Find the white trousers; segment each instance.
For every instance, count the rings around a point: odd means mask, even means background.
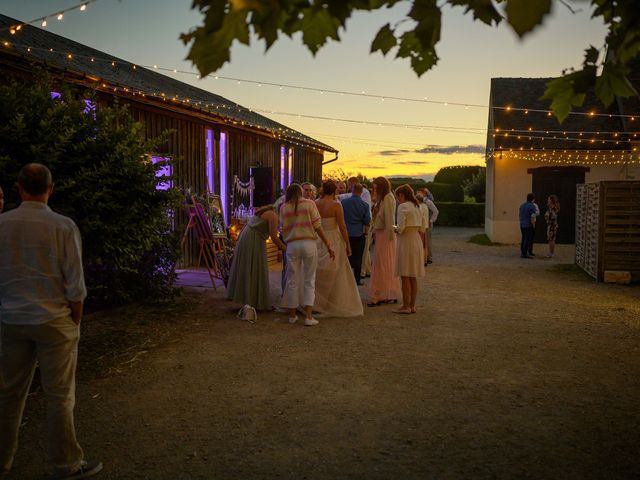
[[[287,262],[286,284],[281,302],[281,307],[286,308],[296,308],[299,306],[313,305],[315,300],[315,280],[318,254],[315,240],[299,240],[288,243],[286,252]]]

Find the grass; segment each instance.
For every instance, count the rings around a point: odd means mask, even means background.
[[[505,245],[500,243],[491,241],[486,234],[482,233],[483,234],[478,234],[471,237],[468,241],[470,243],[487,246],[498,246]]]

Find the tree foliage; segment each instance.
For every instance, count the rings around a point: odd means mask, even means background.
[[[459,185],[462,186],[465,180],[470,179],[476,173],[484,167],[478,166],[448,166],[440,169],[436,174],[434,178],[434,182]]]
[[[83,241],[83,259],[90,302],[105,304],[121,303],[138,298],[157,299],[173,293],[174,267],[178,252],[175,234],[171,234],[169,210],[177,207],[178,194],[172,190],[156,190],[157,183],[168,178],[155,176],[160,166],[154,165],[146,155],[155,150],[162,138],[151,141],[144,141],[141,124],[135,122],[123,106],[101,106],[89,111],[84,99],[91,98],[92,92],[71,91],[65,86],[54,86],[49,78],[43,76],[32,82],[7,81],[0,87],[0,183],[7,197],[7,208],[15,207],[19,201],[14,185],[19,170],[26,163],[37,162],[47,165],[53,173],[55,189],[49,203],[52,209],[70,217],[78,224]],[[60,97],[52,98],[53,90],[60,92]]]
[[[473,174],[471,178],[463,180],[462,185],[463,190],[466,195],[474,198],[477,203],[484,203],[486,198],[486,167],[481,167],[477,172]]]
[[[203,76],[220,69],[230,58],[230,50],[234,41],[249,45],[252,33],[264,42],[267,50],[276,42],[280,34],[290,36],[300,31],[305,46],[314,54],[330,40],[339,41],[341,30],[346,30],[346,22],[355,12],[376,10],[393,7],[399,0],[194,0],[192,5],[204,14],[203,24],[180,36],[185,44],[190,44],[190,51],[187,58],[195,64]],[[561,122],[574,106],[581,106],[588,91],[593,89],[603,105],[610,106],[615,96],[626,97],[638,94],[628,79],[630,63],[640,55],[640,11],[637,0],[590,0],[593,16],[600,18],[609,29],[605,40],[607,51],[597,49],[591,46],[587,49],[582,69],[568,72],[561,77],[550,82],[543,98],[550,100],[550,107]],[[371,52],[380,51],[384,56],[394,50],[396,58],[408,59],[413,70],[419,77],[438,63],[436,47],[440,39],[442,24],[442,10],[446,5],[464,8],[464,14],[471,13],[474,19],[494,27],[504,21],[522,38],[541,24],[559,2],[570,8],[564,1],[536,0],[411,0],[411,7],[406,18],[394,25],[387,23],[381,27],[371,44]]]

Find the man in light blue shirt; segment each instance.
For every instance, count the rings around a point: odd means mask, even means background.
[[[351,196],[340,200],[344,211],[344,218],[349,238],[352,254],[349,258],[350,264],[354,271],[355,280],[358,285],[361,285],[361,281],[362,259],[366,241],[369,225],[371,221],[371,216],[369,206],[361,197],[363,186],[357,182],[353,187]]]
[[[85,478],[102,470],[101,462],[85,462],[83,452],[76,439],[74,423],[75,387],[75,376],[79,330],[86,291],[82,266],[80,233],[74,222],[69,218],[54,212],[46,205],[53,190],[53,183],[50,171],[42,164],[27,164],[19,173],[17,186],[22,202],[19,207],[0,216],[0,305],[3,383],[0,387],[0,475],[5,474],[11,469],[18,442],[18,434],[24,406],[37,362],[46,399],[49,454],[54,468],[55,478]]]

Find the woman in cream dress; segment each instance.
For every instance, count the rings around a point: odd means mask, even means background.
[[[318,264],[316,272],[314,310],[320,312],[323,317],[351,317],[363,315],[363,306],[351,267],[348,260],[351,252],[342,206],[335,196],[336,186],[334,182],[325,182],[322,187],[322,197],[315,202],[320,213],[323,231],[331,243],[335,252],[335,259],[331,260],[324,244],[318,241]]]
[[[420,233],[424,233],[427,226],[426,220],[420,209],[419,204],[411,187],[406,184],[396,188],[396,195],[400,203],[397,213],[397,225],[396,230],[398,234],[397,245],[396,265],[395,274],[401,277],[403,302],[401,307],[393,312],[404,314],[416,313],[416,300],[418,288],[417,277],[425,276],[424,263],[424,254],[423,245]]]

